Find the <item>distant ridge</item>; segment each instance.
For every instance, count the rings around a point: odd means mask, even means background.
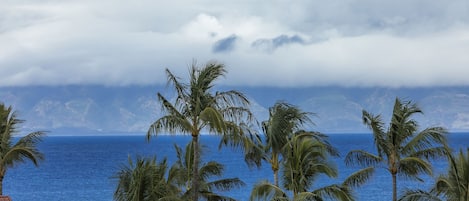
[[[356,88],[334,87],[283,88],[261,87],[229,87],[221,86],[215,90],[238,90],[246,94],[252,102],[252,110],[260,122],[268,117],[268,108],[277,101],[281,100],[297,105],[305,111],[313,112],[318,115],[313,119],[317,126],[312,129],[327,133],[364,133],[370,131],[361,123],[361,111],[365,109],[376,114],[382,114],[384,119],[388,121],[394,99],[398,97],[417,102],[424,111],[424,115],[415,116],[422,126],[443,126],[454,132],[464,132],[469,131],[469,87],[406,88]],[[164,86],[135,86],[117,87],[95,86],[35,86],[33,87],[6,87],[0,88],[0,101],[12,106],[19,112],[20,118],[26,120],[25,130],[47,130],[54,134],[59,134],[122,133],[145,133],[148,127],[159,115],[160,107],[156,99],[156,93],[160,92],[169,97],[174,96],[174,92]]]

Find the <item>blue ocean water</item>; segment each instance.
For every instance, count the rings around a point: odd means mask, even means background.
[[[14,201],[46,200],[51,201],[109,201],[113,200],[113,194],[117,182],[111,178],[128,160],[128,155],[135,159],[135,155],[146,156],[156,155],[158,160],[167,157],[170,165],[175,161],[174,143],[182,147],[190,140],[189,136],[156,136],[148,143],[142,135],[137,136],[56,136],[46,137],[39,147],[44,154],[46,158],[37,169],[30,163],[22,164],[9,170],[4,180],[3,193],[11,196]],[[241,152],[230,148],[218,149],[219,138],[215,136],[202,136],[201,143],[209,148],[204,151],[203,161],[215,160],[225,165],[225,178],[232,177],[238,177],[246,183],[245,187],[228,192],[227,194],[241,201],[248,200],[251,189],[258,182],[264,180],[272,181],[272,172],[267,164],[258,169],[249,169],[245,163]],[[391,178],[384,170],[380,170],[374,176],[372,180],[356,191],[357,200],[377,201],[382,200],[391,200]],[[355,149],[373,150],[373,142],[370,134],[332,134],[329,141],[345,156],[348,151]],[[339,177],[334,179],[325,178],[318,178],[315,188],[330,184],[339,183],[346,177],[356,170],[345,166],[342,158],[334,159],[339,170]],[[469,141],[469,133],[458,133],[449,135],[450,146],[455,150],[468,147]],[[423,183],[412,181],[399,181],[398,185],[400,189],[409,188],[426,188],[433,184],[434,177],[426,176]],[[442,161],[434,161],[435,168],[437,173],[445,171],[448,164]]]

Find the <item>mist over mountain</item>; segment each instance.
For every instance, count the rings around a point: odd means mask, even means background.
[[[315,113],[314,121],[316,126],[312,129],[326,133],[357,133],[370,132],[362,123],[361,116],[363,109],[376,114],[382,114],[383,119],[388,123],[393,104],[396,97],[417,102],[425,114],[415,116],[422,127],[433,126],[443,126],[452,131],[469,131],[469,87],[410,88],[356,88],[334,87],[287,88],[255,87],[226,87],[222,86],[215,89],[220,91],[234,89],[243,92],[251,99],[251,109],[260,122],[268,118],[268,108],[278,101],[284,101],[299,106],[302,110]],[[156,93],[160,92],[170,99],[175,96],[174,91],[163,86],[139,86],[117,87],[93,86],[64,86],[56,87],[37,86],[33,87],[6,87],[0,88],[0,101],[12,106],[18,113],[20,118],[27,121],[22,125],[22,131],[43,130],[51,131],[50,135],[112,134],[125,133],[142,133],[146,132],[150,124],[160,116],[160,106],[156,98]]]

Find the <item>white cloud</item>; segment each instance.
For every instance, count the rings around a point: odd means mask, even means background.
[[[242,85],[296,86],[315,85],[372,86],[424,86],[469,85],[469,81],[464,75],[469,75],[469,59],[466,55],[469,50],[469,2],[462,0],[454,0],[442,2],[404,1],[386,1],[378,4],[374,1],[298,1],[294,3],[281,1],[256,1],[199,1],[195,3],[188,1],[162,3],[146,0],[136,2],[103,0],[105,1],[5,1],[0,4],[0,50],[0,86],[36,85],[91,84],[118,85],[165,83],[164,68],[169,68],[182,77],[187,71],[187,66],[196,58],[200,63],[215,59],[227,64],[229,72],[225,84]],[[298,36],[305,40],[305,44],[293,43],[284,45],[270,52],[252,47],[253,42],[260,39],[273,39],[281,35]],[[236,44],[230,52],[214,53],[211,48],[218,40],[236,35]]]

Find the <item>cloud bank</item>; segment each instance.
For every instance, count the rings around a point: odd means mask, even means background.
[[[373,86],[398,87],[469,85],[469,56],[469,2],[465,0],[433,1],[404,0],[392,1],[301,1],[290,2],[278,1],[198,1],[158,2],[147,0],[135,2],[106,0],[98,1],[85,0],[67,1],[18,1],[8,0],[0,2],[0,86],[51,85],[89,84],[116,86],[162,84],[166,82],[164,69],[168,68],[176,74],[184,77],[194,58],[201,64],[212,59],[225,63],[229,72],[222,84],[250,86],[325,86],[329,85],[366,87]]]

